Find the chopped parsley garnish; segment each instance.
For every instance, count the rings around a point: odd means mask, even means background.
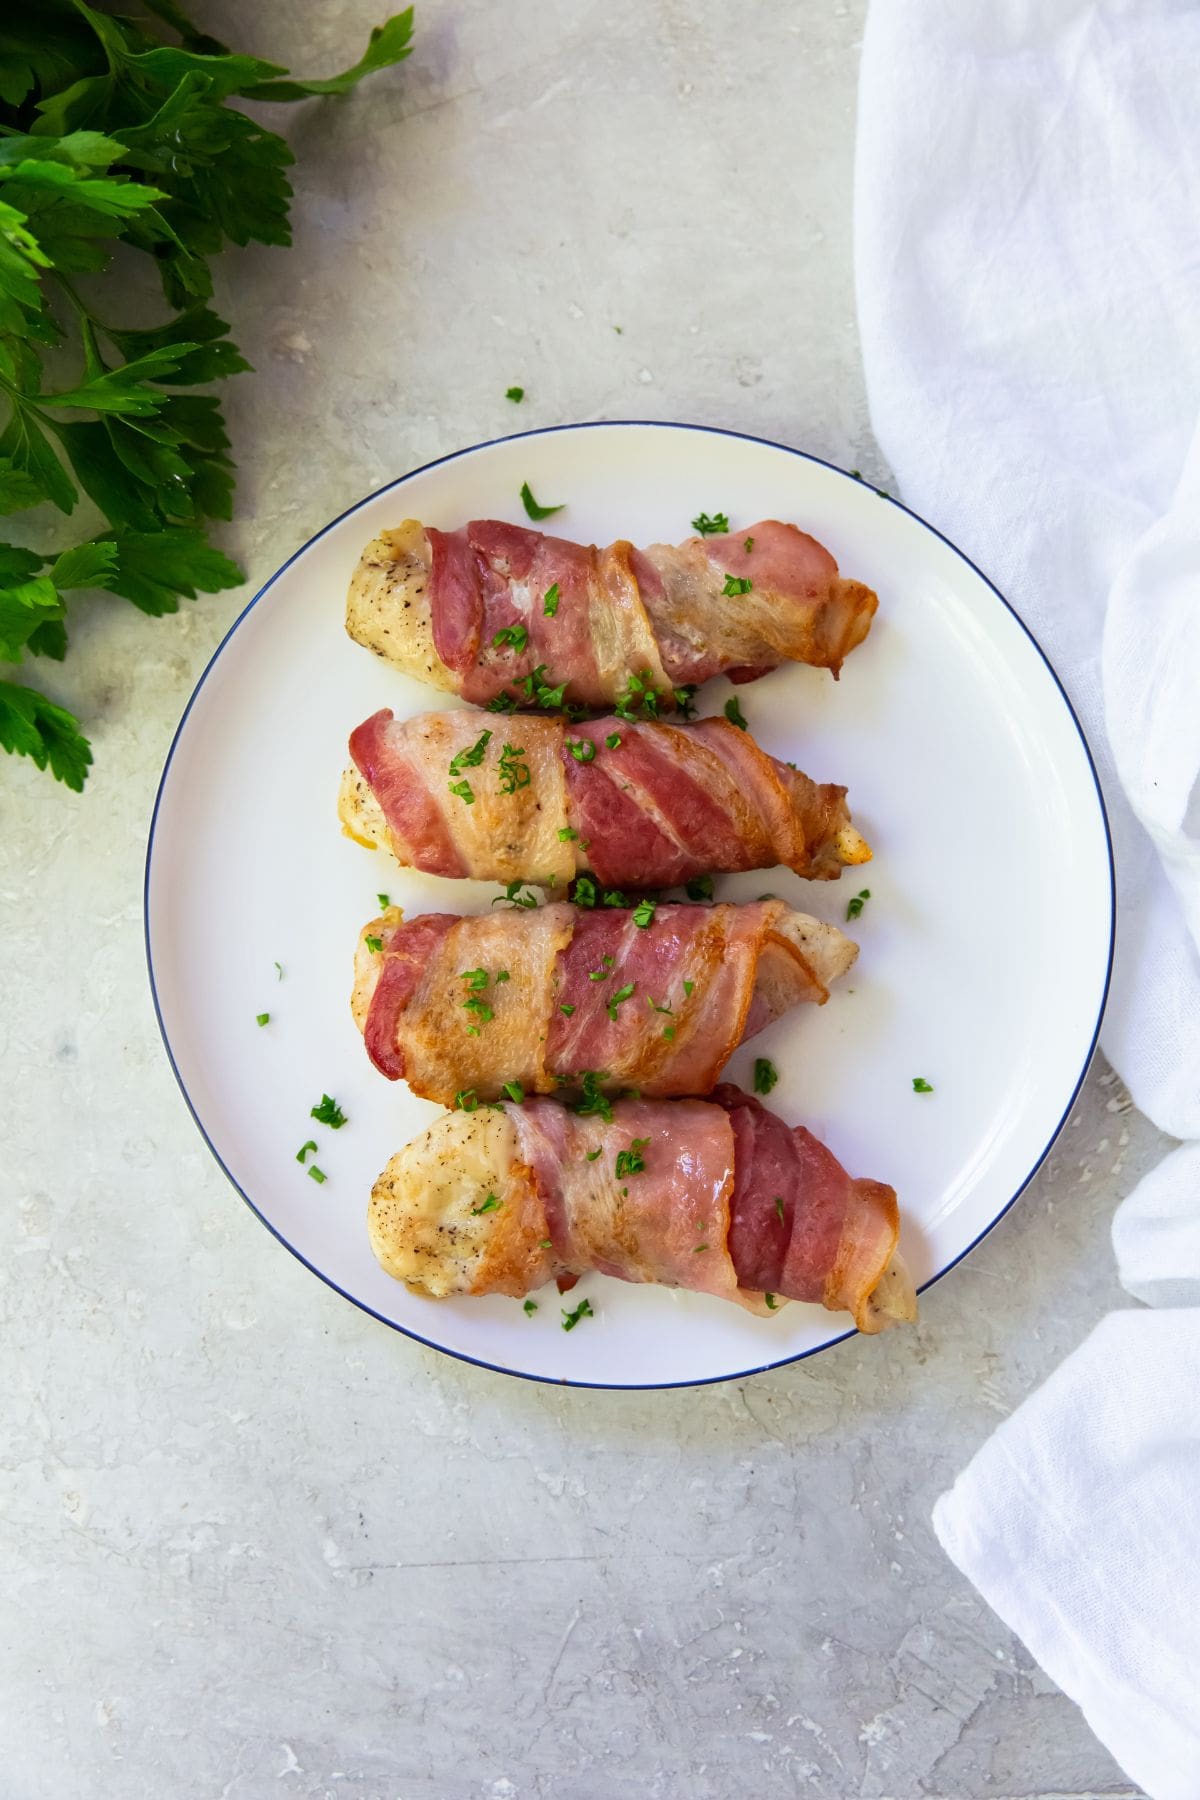
[[[694,1253],[700,1253],[708,1250],[710,1246],[706,1243],[704,1243],[695,1247],[693,1254]]]
[[[535,909],[539,903],[536,894],[531,891],[524,893],[520,891],[525,884],[520,881],[514,881],[507,884],[504,894],[495,896],[492,901],[492,905],[505,901],[523,909]]]
[[[605,741],[608,748],[615,749],[620,746],[622,740],[619,733],[614,732],[607,735]]]
[[[544,616],[552,617],[556,615],[560,599],[560,585],[556,582],[545,592],[543,608]]]
[[[269,1023],[270,1017],[269,1012],[264,1012],[256,1015],[256,1020],[257,1024],[260,1028],[265,1026]]]
[[[694,989],[694,981],[684,979],[683,984],[685,997],[690,997]]]
[[[379,936],[369,934],[365,936],[365,943],[367,950],[373,954],[381,954],[383,947],[383,939]]]
[[[676,1029],[674,1025],[668,1025],[663,1028],[662,1033],[662,1037],[669,1041],[673,1040],[676,1034]]]
[[[765,1096],[771,1092],[779,1080],[778,1071],[768,1058],[759,1058],[755,1059],[753,1081],[754,1092]]]
[[[752,579],[745,577],[736,577],[730,574],[726,574],[721,592],[724,597],[736,597],[744,595],[752,590],[753,584]]]
[[[477,1216],[499,1209],[502,1203],[494,1193],[489,1191],[484,1201],[480,1205],[470,1207],[471,1215]]]
[[[641,1152],[650,1142],[650,1138],[634,1138],[631,1142],[627,1150],[618,1151],[615,1161],[615,1175],[618,1180],[645,1171],[646,1164]]]
[[[778,1302],[774,1293],[766,1292],[764,1295],[765,1302],[769,1310],[776,1310],[778,1306]]]
[[[594,881],[589,876],[577,876],[572,888],[570,897],[576,905],[583,907],[594,907],[596,903],[597,893]]]
[[[713,878],[710,874],[691,879],[686,883],[685,890],[688,898],[694,901],[710,901],[713,897]]]
[[[525,700],[530,704],[551,710],[562,707],[565,690],[568,684],[566,679],[553,688],[547,683],[548,665],[540,664],[520,681]]]
[[[619,908],[624,907],[628,904],[626,896],[620,889],[605,890],[602,903],[607,907]]]
[[[549,1249],[553,1248],[553,1243],[551,1238],[547,1238],[539,1241],[539,1247],[543,1249]]]
[[[515,1104],[521,1105],[526,1097],[522,1084],[515,1079],[502,1084],[500,1089],[501,1095]]]
[[[501,692],[487,702],[486,710],[496,713],[514,713],[517,708],[517,701],[515,697],[505,692]]]
[[[591,981],[600,981],[610,978],[614,965],[614,958],[610,955],[605,955],[602,959],[602,966],[588,973]]]
[[[560,1012],[567,1016],[572,1016],[576,1010],[576,1005],[569,1003],[561,1003],[559,1008]]]
[[[491,1006],[478,994],[471,994],[461,1003],[464,1009],[472,1011],[479,1023],[486,1024],[494,1018],[494,1012]]]
[[[497,971],[494,978],[497,985],[507,982],[511,979],[509,971],[502,969]]]
[[[470,989],[476,991],[487,987],[489,979],[487,972],[481,967],[479,968],[460,972],[460,979],[466,980]]]
[[[512,385],[506,391],[505,398],[511,402],[515,403],[519,403],[523,400],[525,392],[524,387],[517,385]]]
[[[572,740],[568,738],[565,743],[572,756],[581,763],[588,763],[595,759],[596,753],[596,745],[590,740]]]
[[[579,1080],[582,1096],[572,1109],[581,1116],[597,1115],[609,1123],[614,1118],[611,1103],[600,1087],[600,1082],[607,1078],[604,1074],[593,1071],[580,1072]]]
[[[616,1021],[619,1007],[632,996],[637,983],[631,982],[626,984],[612,994],[607,1004],[607,1011],[610,1019]]]
[[[334,1099],[324,1092],[321,1101],[311,1109],[310,1116],[332,1129],[340,1129],[347,1121],[346,1116]]]
[[[469,1113],[474,1112],[479,1105],[476,1089],[459,1090],[456,1094],[454,1101],[454,1108]]]
[[[648,996],[647,999],[647,1005],[653,1010],[660,1013],[671,1014],[673,1010],[669,1003],[660,1003]]]
[[[586,1153],[586,1159],[590,1162],[595,1161],[601,1156],[602,1152],[600,1147]]]
[[[449,783],[449,793],[461,798],[468,804],[474,804],[475,797],[469,781],[465,779]]]
[[[660,698],[664,698],[654,686],[651,672],[647,669],[640,676],[631,672],[625,691],[619,696],[614,708],[617,715],[631,723],[637,720],[639,709],[643,717],[653,718],[657,717]]]
[[[538,1309],[537,1303],[532,1300],[527,1298],[523,1304],[523,1310],[526,1315],[531,1317]]]
[[[490,729],[482,732],[474,744],[468,748],[460,751],[453,757],[449,765],[449,771],[452,776],[458,776],[465,767],[476,767],[482,764],[489,743],[493,734]]]
[[[387,910],[390,906],[390,898],[388,894],[384,893],[377,893],[377,902],[381,910]]]
[[[644,898],[633,910],[632,919],[635,926],[644,928],[650,925],[655,915],[657,902]]]
[[[753,536],[748,536],[744,541],[744,551],[748,554],[753,550],[754,540]]]
[[[685,719],[690,717],[695,713],[694,696],[697,690],[696,685],[684,685],[673,689],[674,698],[679,711]]]
[[[283,975],[283,967],[278,961],[274,961],[274,965],[277,971],[277,979],[282,981]]]
[[[845,916],[848,921],[856,919],[862,914],[865,901],[871,897],[870,890],[865,889],[849,900]]]
[[[495,633],[492,640],[492,647],[511,646],[519,655],[528,645],[528,630],[524,625],[518,624],[502,628]]]
[[[727,515],[721,512],[711,516],[703,511],[691,521],[693,530],[702,536],[728,533],[730,528]]]
[[[592,1310],[589,1300],[585,1298],[572,1312],[562,1308],[562,1327],[564,1331],[572,1331],[581,1319],[595,1316]]]
[[[934,1090],[933,1086],[923,1077],[913,1078],[913,1091],[919,1093],[932,1093]]]
[[[725,702],[724,713],[727,720],[742,730],[748,730],[748,723],[741,710],[739,698],[735,695]]]
[[[531,777],[528,765],[520,759],[526,755],[523,747],[514,747],[506,742],[501,752],[499,767],[500,791],[505,794],[512,794],[520,789],[530,785]]]
[[[316,1153],[318,1149],[317,1143],[313,1140],[308,1140],[297,1153],[295,1160],[302,1165],[306,1163],[306,1158],[309,1152]]]
[[[565,842],[577,840],[579,834],[573,827],[567,826],[558,829],[557,833],[559,841]]]
[[[784,1204],[782,1196],[774,1196],[774,1203],[780,1223],[785,1223],[785,1215]]]
[[[324,1172],[316,1164],[310,1164],[307,1168],[307,1172],[310,1178],[319,1184],[324,1184],[327,1178]]]
[[[549,517],[563,509],[564,503],[548,506],[541,506],[534,497],[528,482],[524,482],[520,490],[520,497],[528,517],[532,520],[537,521]]]

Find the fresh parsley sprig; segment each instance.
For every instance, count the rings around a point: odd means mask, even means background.
[[[281,138],[231,104],[234,98],[288,102],[314,94],[344,94],[365,76],[410,54],[411,7],[375,30],[360,62],[327,80],[291,81],[285,68],[231,50],[195,27],[175,0],[151,0],[137,20],[75,0],[58,0],[50,8],[5,10],[0,30],[0,512],[18,514],[45,503],[69,516],[83,496],[101,516],[101,529],[68,550],[40,552],[0,541],[0,662],[18,663],[35,656],[62,663],[68,649],[68,594],[105,589],[154,617],[178,611],[180,599],[239,585],[243,572],[207,540],[205,521],[232,517],[233,465],[219,399],[192,390],[249,369],[213,307],[210,260],[228,244],[288,244],[291,152]],[[93,757],[78,718],[34,686],[0,681],[0,745],[81,791]],[[119,292],[104,283],[118,246],[151,259],[168,309],[160,323],[136,330],[119,323]],[[65,377],[48,381],[42,359],[49,351]]]

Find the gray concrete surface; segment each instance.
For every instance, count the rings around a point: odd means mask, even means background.
[[[1159,1150],[1112,1075],[1095,1070],[1050,1162],[1018,1207],[976,1254],[926,1297],[920,1329],[735,1385],[641,1397],[553,1391],[487,1374],[425,1352],[354,1312],[278,1248],[225,1185],[194,1133],[160,1050],[144,980],[139,907],[145,829],[162,758],[190,688],[244,596],[227,594],[157,624],[108,599],[85,615],[57,685],[92,729],[98,766],[79,801],[22,766],[3,768],[5,1178],[0,1283],[5,1348],[0,1481],[0,1790],[8,1800],[326,1796],[343,1800],[730,1800],[733,1795],[965,1800],[1134,1794],[1082,1721],[943,1558],[927,1523],[932,1501],[988,1433],[1121,1296],[1107,1234],[1113,1207]],[[415,57],[347,102],[282,114],[299,157],[295,249],[228,255],[219,297],[258,372],[229,387],[241,482],[230,544],[257,583],[329,516],[404,467],[518,425],[631,415],[711,421],[789,440],[884,479],[870,436],[856,347],[849,252],[854,79],[863,4],[711,0],[425,0]],[[196,3],[237,44],[320,73],[357,50],[375,6]],[[529,393],[518,413],[502,395],[516,381]]]

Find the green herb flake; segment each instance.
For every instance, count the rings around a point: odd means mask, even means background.
[[[508,883],[504,893],[493,898],[491,905],[507,902],[517,907],[528,910],[537,908],[539,902],[537,896],[531,889],[527,892],[520,891],[526,885],[519,880]]]
[[[466,981],[470,990],[475,991],[484,989],[488,986],[489,978],[486,970],[481,967],[475,969],[460,972],[459,979]]]
[[[669,1041],[673,1041],[676,1034],[676,1029],[674,1025],[668,1025],[663,1028],[662,1033],[662,1037]]]
[[[615,1175],[617,1180],[645,1171],[646,1165],[641,1153],[650,1142],[650,1138],[636,1138],[631,1140],[628,1149],[617,1152],[615,1163]]]
[[[690,900],[700,902],[712,900],[714,891],[713,876],[705,875],[687,881],[685,891]]]
[[[764,1295],[765,1302],[769,1310],[777,1310],[778,1306],[778,1302],[774,1293],[766,1292]]]
[[[517,701],[515,697],[504,691],[494,696],[487,702],[486,710],[495,713],[514,713],[517,709]]]
[[[537,1312],[538,1308],[537,1303],[527,1297],[523,1303],[523,1310],[526,1316],[532,1317]]]
[[[536,521],[542,520],[551,516],[563,509],[564,503],[548,506],[540,505],[533,496],[529,483],[525,481],[520,490],[520,497],[527,515],[531,520]]]
[[[655,915],[657,902],[644,898],[634,909],[632,915],[632,920],[635,926],[645,928],[651,924]]]
[[[509,971],[505,969],[501,969],[496,972],[494,979],[497,985],[503,984],[511,979]]]
[[[390,897],[385,893],[377,893],[377,902],[381,910],[386,910],[391,906]]]
[[[543,1249],[553,1249],[553,1244],[552,1239],[548,1238],[539,1241],[539,1247]]]
[[[595,1317],[589,1301],[585,1297],[573,1311],[562,1310],[562,1330],[571,1332],[581,1319]]]
[[[602,1149],[598,1148],[586,1153],[586,1160],[593,1162],[599,1159],[602,1153]]]
[[[738,696],[733,696],[724,703],[724,715],[728,721],[743,731],[748,730],[748,723],[742,712]]]
[[[316,1164],[310,1164],[307,1168],[307,1175],[319,1185],[324,1184],[327,1178],[324,1172]]]
[[[557,612],[560,600],[560,585],[555,581],[544,595],[543,610],[544,616],[555,617]]]
[[[376,955],[382,953],[383,947],[383,942],[382,937],[375,935],[367,934],[364,940],[367,950],[371,953]]]
[[[470,994],[462,1003],[463,1008],[472,1012],[481,1025],[492,1021],[494,1014],[492,1007],[479,994]],[[477,1028],[468,1028],[473,1030],[473,1034],[477,1034]]]
[[[465,804],[474,804],[475,796],[472,787],[466,778],[459,781],[449,783],[449,790],[451,794],[464,800]]]
[[[710,1246],[706,1243],[704,1243],[695,1247],[693,1254],[694,1253],[700,1253],[708,1250]]]
[[[473,1113],[479,1105],[476,1089],[457,1090],[454,1101],[454,1108],[469,1113]]]
[[[629,982],[614,992],[609,999],[607,1005],[608,1015],[613,1022],[617,1019],[619,1007],[635,993],[636,982]]]
[[[564,842],[577,840],[579,834],[573,827],[567,826],[558,829],[557,834],[559,841]]]
[[[785,1223],[785,1212],[782,1196],[774,1196],[774,1203],[780,1223]]]
[[[567,1016],[572,1016],[576,1010],[576,1005],[569,1003],[561,1003],[559,1008],[560,1012]]]
[[[748,536],[744,541],[744,551],[748,554],[753,550],[754,540],[753,536]]]
[[[498,769],[501,793],[510,795],[530,785],[531,777],[528,765],[520,759],[526,755],[523,747],[515,747],[506,743],[502,750]]]
[[[581,1099],[575,1103],[573,1110],[580,1116],[599,1116],[607,1122],[612,1122],[613,1112],[611,1103],[599,1084],[607,1078],[607,1074],[594,1071],[580,1072],[579,1080]]]
[[[595,744],[590,740],[585,739],[577,740],[565,739],[565,743],[573,758],[581,763],[589,763],[594,760],[597,753]]]
[[[505,390],[505,398],[511,402],[516,403],[522,402],[525,396],[525,391],[523,387],[518,385],[514,385]]]
[[[730,574],[726,574],[721,592],[724,597],[742,597],[753,589],[753,581],[748,577],[736,577]]]
[[[727,534],[730,530],[728,516],[722,512],[710,516],[706,512],[702,512],[691,521],[693,530],[699,535],[703,536],[723,534]]]
[[[619,747],[622,741],[619,733],[614,732],[607,735],[605,740],[606,746],[610,749],[615,749]]]
[[[347,1117],[335,1100],[324,1092],[321,1101],[311,1109],[310,1116],[332,1129],[340,1129],[347,1121]]]
[[[865,889],[850,899],[847,905],[846,916],[847,921],[851,921],[860,917],[863,911],[864,904],[871,896],[870,890]]]
[[[313,1140],[307,1140],[296,1154],[295,1160],[302,1165],[305,1164],[307,1156],[310,1152],[316,1155],[318,1148],[317,1143]]]
[[[695,685],[684,685],[673,689],[673,696],[677,707],[684,719],[690,718],[695,713],[694,698],[697,689]]]
[[[283,967],[278,961],[275,961],[273,966],[276,968],[277,974],[277,980],[282,980],[284,972]]]
[[[574,882],[570,896],[575,905],[587,908],[594,908],[597,900],[597,891],[594,881],[589,876],[577,876]]]
[[[685,979],[682,984],[684,989],[685,997],[690,997],[694,989],[694,982],[690,980]]]
[[[913,1078],[912,1086],[914,1092],[921,1093],[932,1093],[934,1090],[933,1086],[923,1077]]]
[[[612,908],[623,908],[628,905],[627,898],[621,890],[605,890],[603,897],[604,906]]]
[[[528,645],[528,630],[523,624],[500,628],[492,637],[492,648],[509,646],[519,655]]]
[[[500,1091],[501,1095],[513,1103],[518,1105],[523,1104],[525,1097],[524,1089],[520,1081],[512,1080],[501,1084]]]
[[[270,1016],[269,1012],[264,1012],[256,1015],[256,1020],[257,1024],[260,1028],[266,1026],[270,1020]]]
[[[778,1071],[769,1059],[760,1057],[754,1061],[753,1087],[756,1094],[768,1095],[776,1085],[779,1079]]]
[[[469,1209],[473,1217],[499,1210],[502,1204],[494,1192],[489,1191],[483,1202]]]

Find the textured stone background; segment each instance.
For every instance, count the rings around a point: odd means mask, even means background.
[[[89,723],[98,765],[81,800],[21,766],[3,769],[5,1153],[0,1290],[6,1348],[0,1481],[0,1788],[7,1800],[294,1795],[390,1800],[859,1797],[863,1800],[1133,1794],[1081,1720],[942,1557],[927,1524],[931,1503],[986,1434],[1114,1304],[1110,1213],[1158,1148],[1111,1075],[1096,1069],[1050,1163],[1010,1218],[926,1301],[920,1330],[731,1386],[637,1397],[540,1389],[437,1358],[355,1313],[278,1248],[228,1189],[200,1145],[162,1057],[146,991],[139,915],[145,830],[162,759],[191,686],[246,594],[211,599],[158,624],[107,598],[82,619],[58,689]],[[231,545],[256,584],[328,517],[406,466],[516,426],[621,415],[699,419],[780,437],[885,480],[868,428],[855,336],[849,244],[854,87],[863,5],[823,0],[424,0],[415,57],[350,100],[280,111],[299,157],[295,249],[228,255],[219,298],[258,373],[230,385],[241,482]],[[196,0],[196,10],[239,45],[320,74],[357,53],[376,5]],[[529,390],[519,415],[502,397],[512,381]]]

